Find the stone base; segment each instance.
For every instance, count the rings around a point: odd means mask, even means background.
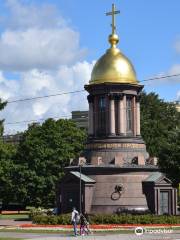
[[[150,200],[143,190],[143,183],[151,174],[155,172],[159,172],[158,168],[153,166],[140,166],[136,168],[132,166],[128,167],[106,166],[93,166],[90,165],[82,167],[82,173],[95,181],[95,184],[90,193],[88,189],[82,190],[85,194],[83,199],[87,199],[82,204],[84,211],[91,213],[107,213],[105,214],[119,213],[125,211],[139,211],[144,212],[148,210],[154,211],[154,201],[150,201]],[[79,170],[79,166],[72,166],[66,168],[66,172],[75,172]],[[150,187],[148,191],[152,197],[154,193]],[[77,183],[77,190],[79,185],[79,180]],[[75,184],[74,180],[71,184]],[[79,191],[76,195],[79,196]],[[69,180],[67,184],[70,184]],[[73,190],[75,188],[72,186]]]
[[[149,156],[149,155],[146,150],[146,146],[144,142],[141,137],[110,137],[112,138],[102,139],[89,139],[87,144],[86,145],[84,153],[85,158],[86,158],[88,163],[92,163],[92,159],[98,158],[101,157],[102,159],[102,164],[116,164],[120,165],[125,164],[130,164],[134,163],[140,165],[144,165],[147,158],[148,160]]]

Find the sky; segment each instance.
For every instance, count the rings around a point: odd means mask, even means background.
[[[79,90],[83,89],[90,79],[92,69],[94,64],[105,52],[109,47],[108,36],[111,32],[111,18],[104,14],[111,10],[111,4],[115,4],[120,13],[116,18],[116,26],[120,41],[118,46],[121,50],[133,63],[139,81],[153,77],[176,74],[180,73],[180,30],[179,26],[180,20],[180,0],[153,0],[149,1],[141,0],[98,0],[85,1],[81,0],[0,0],[0,98],[9,102],[20,99],[35,97]],[[4,118],[5,134],[12,134],[26,129],[29,121],[34,120],[40,122],[50,117],[55,118],[70,118],[72,110],[88,110],[88,105],[85,91],[72,94],[61,95],[53,97],[8,103],[4,110],[0,112],[0,119]],[[166,101],[175,101],[180,100],[180,76],[170,78],[144,82],[144,88],[146,92],[155,92]]]

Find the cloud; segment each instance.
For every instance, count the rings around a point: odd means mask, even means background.
[[[178,54],[180,54],[180,37],[175,43],[175,49]]]
[[[78,90],[82,90],[84,85],[89,81],[92,69],[94,62],[90,63],[84,61],[82,62],[78,62],[71,66],[61,66],[55,71],[41,71],[37,69],[33,69],[29,71],[20,74],[19,79],[6,79],[2,72],[0,74],[0,88],[2,91],[2,98],[5,99],[9,98],[14,99],[18,97],[20,99],[33,96],[34,97]],[[88,105],[86,97],[87,93],[83,92],[81,93],[69,94],[52,97],[48,98],[38,99],[30,101],[19,102],[13,103],[9,103],[4,110],[0,112],[0,119],[5,118],[5,133],[11,133],[17,131],[22,131],[27,127],[27,123],[16,124],[8,124],[14,122],[19,122],[39,119],[41,118],[45,119],[51,117],[58,118],[62,117],[71,118],[71,110],[84,110],[88,109]]]
[[[0,73],[0,93],[1,99],[6,100],[12,97],[13,97],[16,92],[19,92],[19,86],[18,82],[15,81],[17,80],[11,80],[7,81],[7,80],[4,76],[2,70]]]
[[[3,100],[20,99],[54,94],[62,92],[67,92],[82,89],[84,84],[89,80],[93,63],[89,63],[83,60],[86,50],[80,46],[79,39],[79,33],[69,26],[67,20],[60,15],[55,6],[48,4],[35,2],[22,0],[6,0],[6,5],[8,14],[4,20],[4,28],[1,32],[0,37],[0,95]],[[27,122],[15,125],[9,123],[33,120],[41,118],[45,119],[51,117],[58,117],[65,116],[69,119],[72,110],[87,109],[86,93],[71,94],[53,97],[13,103],[9,103],[4,110],[0,112],[0,118],[5,118],[5,129],[6,133],[14,131],[23,131],[27,126]],[[17,76],[13,78],[14,74],[14,72]],[[7,77],[8,73],[10,77]]]
[[[82,59],[85,53],[85,50],[79,48],[79,34],[68,28],[63,29],[47,29],[49,30],[41,29],[28,29],[25,31],[6,31],[1,35],[0,40],[0,69],[7,71],[26,71],[30,69],[36,68],[41,69],[56,69],[59,65],[64,64],[71,64],[78,60]]]
[[[154,76],[150,77],[150,80],[152,77],[152,80],[146,82],[145,85],[153,86],[168,84],[176,84],[180,83],[180,64],[173,64],[175,65],[171,66],[169,70],[165,72],[165,71],[158,74]],[[164,78],[164,76],[167,76],[167,78]],[[168,76],[172,76],[173,77],[168,77]],[[176,76],[173,76],[174,75]],[[156,79],[153,79],[154,78]]]
[[[85,84],[89,81],[94,62],[89,63],[83,59],[87,51],[79,45],[79,33],[69,26],[67,20],[62,17],[53,5],[43,4],[37,1],[33,1],[21,0],[6,0],[6,4],[8,12],[8,16],[4,20],[4,29],[0,35],[0,95],[2,99],[7,100],[19,99],[50,95],[65,92],[81,90]],[[5,118],[5,133],[12,133],[18,131],[22,131],[27,128],[27,121],[31,120],[44,119],[51,117],[56,118],[65,117],[70,119],[72,110],[83,110],[88,109],[88,105],[85,92],[80,93],[69,94],[52,97],[13,103],[9,103],[4,110],[0,112],[0,119]],[[26,122],[19,124],[22,121]],[[17,124],[10,124],[16,122]]]
[[[173,64],[169,69],[169,70],[162,72],[154,76],[149,77],[149,79],[153,79],[152,80],[144,82],[143,84],[145,85],[146,89],[146,91],[151,92],[149,91],[157,92],[160,96],[162,98],[166,99],[166,101],[180,101],[180,64]]]
[[[169,75],[180,75],[180,64],[175,64],[170,68],[169,72],[168,70]],[[180,82],[180,76],[175,77],[173,79],[175,80],[173,81]]]
[[[155,79],[151,81],[147,81],[146,84],[147,85],[155,86],[165,84],[176,84],[180,83],[180,63],[175,63],[166,71],[161,72],[158,74],[154,76],[149,77],[152,78],[158,78],[160,79]],[[176,41],[174,46],[176,51],[176,53],[180,54],[180,36]],[[172,75],[176,75],[178,76],[174,76],[165,78],[161,78],[161,77],[166,76],[170,76]]]
[[[86,54],[86,49],[80,47],[79,40],[79,33],[68,26],[66,20],[56,13],[55,8],[50,5],[26,5],[19,1],[15,0],[8,0],[7,5],[10,16],[9,16],[4,30],[0,36],[0,69],[4,71],[27,71],[34,68],[45,70],[54,69],[59,68],[59,65],[65,64],[70,65],[83,59]]]
[[[45,89],[50,89],[54,85],[54,81],[53,76],[50,75],[45,72],[40,71],[36,69],[32,69],[32,70],[21,74],[20,84],[21,88],[21,92],[22,91],[24,96],[35,96]],[[18,81],[19,83],[19,80]]]
[[[177,93],[177,97],[176,100],[179,101],[180,101],[180,89]]]
[[[67,24],[65,20],[60,14],[59,15],[55,6],[51,4],[38,4],[37,0],[36,5],[30,2],[31,1],[26,2],[21,0],[6,0],[6,4],[9,15],[4,19],[4,23],[8,29],[12,29],[16,30],[17,29],[38,28],[46,28],[44,29],[50,28],[50,29],[59,27],[63,27]]]

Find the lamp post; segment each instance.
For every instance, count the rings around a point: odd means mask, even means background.
[[[86,163],[86,159],[84,157],[80,157],[79,160],[79,171],[80,175],[79,190],[79,209],[80,215],[82,212],[82,181],[81,183],[82,175],[82,166]]]
[[[79,166],[80,170],[79,168],[80,172],[80,191],[79,195],[80,193],[79,198],[79,209],[81,215],[82,212],[82,201],[81,203],[82,199],[81,193],[82,191],[82,187],[81,178],[82,166],[80,163]]]

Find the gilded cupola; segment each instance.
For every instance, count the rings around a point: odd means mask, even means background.
[[[116,11],[115,8],[114,3],[112,6],[112,12],[107,13],[106,15],[112,15],[112,34],[109,35],[109,42],[111,46],[106,52],[96,63],[92,71],[91,75],[90,84],[112,83],[123,83],[138,84],[135,71],[133,66],[129,59],[117,48],[117,45],[119,41],[119,37],[118,36],[115,32],[116,27],[115,26],[115,14],[119,13],[119,11]]]

